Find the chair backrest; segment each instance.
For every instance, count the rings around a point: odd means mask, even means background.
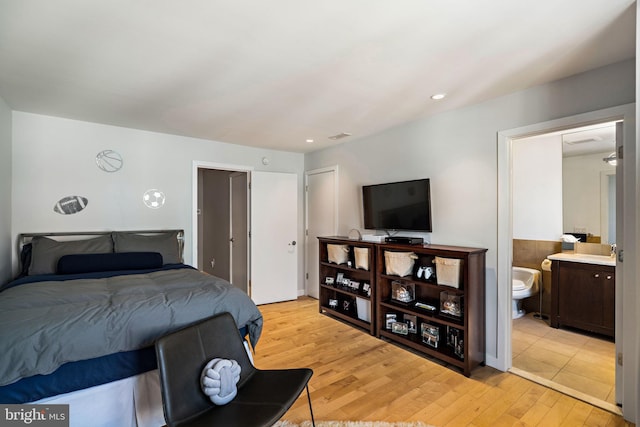
[[[213,404],[201,390],[200,377],[204,365],[213,358],[223,358],[236,360],[241,367],[241,378],[238,384],[238,388],[251,377],[255,370],[247,353],[243,341],[233,317],[228,313],[223,313],[164,336],[156,342],[156,348],[165,419],[169,426],[182,422],[211,409]]]

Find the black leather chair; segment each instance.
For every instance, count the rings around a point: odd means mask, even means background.
[[[281,418],[306,388],[312,422],[315,426],[308,385],[313,371],[307,368],[275,370],[261,370],[254,367],[248,355],[234,319],[229,313],[223,313],[169,334],[159,339],[155,344],[158,363],[165,419],[169,427],[178,426],[219,426],[230,427],[271,426]],[[237,384],[238,392],[236,397],[226,405],[215,406],[201,390],[200,378],[203,368],[212,358],[223,358],[236,360],[241,368],[240,379]]]

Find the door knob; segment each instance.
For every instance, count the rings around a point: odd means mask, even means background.
[[[294,240],[295,241],[293,241],[288,245],[294,246],[298,243]]]

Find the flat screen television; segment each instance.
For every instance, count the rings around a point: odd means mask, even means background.
[[[362,186],[364,222],[364,229],[387,230],[396,230],[432,232],[430,193],[430,179],[425,179],[414,180]]]

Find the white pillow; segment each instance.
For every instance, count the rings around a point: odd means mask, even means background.
[[[203,369],[200,382],[202,390],[215,405],[224,405],[230,402],[237,394],[237,384],[240,378],[241,366],[234,360],[215,358],[208,362]]]

